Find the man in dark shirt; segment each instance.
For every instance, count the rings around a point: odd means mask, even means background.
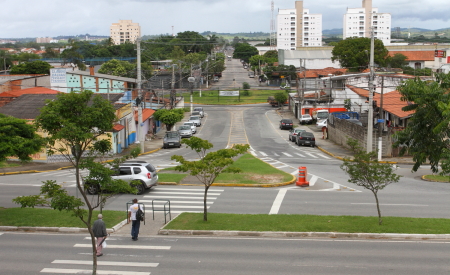
[[[97,251],[96,253],[97,257],[103,256],[102,249],[103,240],[106,239],[107,235],[106,226],[103,220],[102,219],[102,214],[99,214],[98,216],[98,220],[95,221],[92,228],[94,235],[97,239]]]

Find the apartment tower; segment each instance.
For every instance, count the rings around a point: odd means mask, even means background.
[[[296,50],[297,47],[301,47],[322,46],[322,14],[310,14],[308,9],[303,8],[303,1],[295,1],[295,9],[279,9],[277,17],[277,49],[290,50]]]
[[[343,21],[343,39],[351,37],[371,37],[371,28],[373,28],[374,37],[382,41],[386,45],[390,45],[391,33],[391,17],[390,13],[379,13],[377,8],[372,8],[372,0],[362,0],[362,8],[348,8]]]
[[[140,27],[138,23],[132,23],[132,20],[119,20],[119,23],[113,23],[110,28],[110,36],[114,42],[115,45],[119,45],[124,43],[128,41],[134,43],[140,36],[141,38],[141,31]]]

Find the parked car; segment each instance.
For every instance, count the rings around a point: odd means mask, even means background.
[[[186,125],[182,125],[178,128],[178,132],[182,138],[185,137],[189,138],[192,137],[193,133],[191,127],[192,126]]]
[[[201,120],[202,117],[200,113],[201,112],[195,111],[194,110],[191,114],[191,116],[198,116]]]
[[[196,127],[194,123],[190,121],[186,122],[184,122],[184,125],[187,125],[191,127],[192,134],[195,134],[196,132]]]
[[[322,129],[324,127],[326,128],[327,127],[327,123],[328,119],[324,119],[322,120],[321,120],[316,123],[316,127],[320,129]]]
[[[167,131],[163,139],[163,147],[164,149],[172,147],[176,147],[180,148],[181,146],[181,137],[178,131]]]
[[[279,128],[282,129],[292,129],[293,127],[293,123],[291,119],[283,119],[280,121]]]
[[[201,121],[200,116],[190,116],[189,121],[193,122],[195,125],[195,126],[199,127],[197,126],[201,126]]]
[[[218,76],[214,76],[213,80],[214,82],[218,82],[219,81],[219,77]]]
[[[299,133],[302,132],[307,131],[303,129],[294,128],[296,129],[291,129],[289,132],[289,140],[293,142],[296,142],[296,138]]]
[[[302,114],[299,120],[301,125],[302,123],[302,125],[305,124],[311,124],[313,120],[314,119],[310,116],[312,115],[306,114],[303,115]]]
[[[313,134],[313,133],[304,131],[298,134],[296,139],[296,143],[299,147],[300,145],[304,146],[308,145],[312,147],[315,147],[315,138]]]
[[[123,180],[129,183],[133,182],[133,186],[138,190],[138,194],[142,194],[145,190],[153,187],[158,184],[158,176],[157,171],[153,165],[144,161],[127,161],[121,164],[120,163],[118,170],[112,169],[115,173],[110,177],[113,179],[118,179]],[[83,178],[83,185],[86,190],[88,194],[94,195],[98,193],[101,189],[99,185],[95,183],[95,179],[91,178],[88,176]],[[102,192],[108,192],[108,190],[102,190]]]
[[[196,107],[192,110],[195,111],[196,111],[200,113],[200,117],[203,118],[204,116],[204,114],[203,107]]]

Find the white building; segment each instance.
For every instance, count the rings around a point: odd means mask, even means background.
[[[372,0],[363,0],[362,4],[363,8],[348,8],[343,20],[343,39],[351,37],[365,37],[370,38],[371,34],[371,27],[373,27],[374,37],[382,41],[384,45],[389,45],[391,40],[391,17],[390,13],[379,13],[377,8],[372,8]]]
[[[141,29],[138,23],[133,23],[132,20],[119,20],[119,23],[113,23],[110,28],[110,36],[114,42],[114,44],[119,45],[124,43],[128,41],[134,43],[140,36],[141,38]]]
[[[310,14],[308,9],[303,9],[303,1],[295,1],[295,9],[279,9],[277,17],[277,49],[292,50],[296,50],[297,47],[301,47],[322,46],[322,14]]]

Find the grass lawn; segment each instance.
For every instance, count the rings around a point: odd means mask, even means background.
[[[260,160],[252,155],[248,153],[243,155],[234,162],[232,166],[240,168],[242,172],[237,174],[229,173],[222,173],[216,178],[215,182],[220,183],[230,183],[253,184],[280,183],[290,181],[293,177],[289,174],[277,169],[270,165]]]
[[[189,230],[210,230],[241,231],[275,231],[298,232],[334,232],[357,233],[395,233],[418,234],[450,234],[450,219],[422,218],[388,217],[383,217],[383,224],[378,226],[378,217],[346,216],[329,216],[307,215],[279,215],[253,214],[234,214],[208,213],[208,222],[203,222],[203,213],[182,213],[163,228],[166,229]]]
[[[20,226],[43,227],[75,227],[86,228],[79,218],[72,216],[72,212],[61,211],[45,208],[0,208],[0,226]],[[126,211],[119,211],[103,210],[103,219],[107,228],[111,228],[126,218]],[[94,211],[92,222],[93,223],[97,218],[99,211]]]
[[[188,174],[182,174],[162,173],[158,173],[158,181],[161,182],[173,182],[180,183],[181,180],[185,178]]]
[[[4,162],[0,162],[0,168],[14,167],[19,166],[20,166],[20,165],[19,161],[16,165],[16,163]]]
[[[428,180],[439,182],[450,182],[450,176],[431,175],[425,175],[424,178]]]
[[[249,90],[249,95],[244,97],[243,93],[244,91],[241,86],[240,91],[240,97],[232,96],[224,96],[218,97],[218,90],[212,90],[202,91],[202,97],[199,96],[199,91],[193,91],[193,101],[197,104],[215,105],[220,104],[224,105],[239,104],[245,104],[266,103],[269,96],[273,96],[279,91],[277,90]],[[240,89],[237,87],[231,90],[236,91]],[[187,98],[185,103],[189,103],[189,98]],[[282,93],[285,90],[280,90]]]

